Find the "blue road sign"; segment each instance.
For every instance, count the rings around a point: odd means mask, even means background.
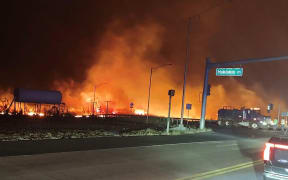
[[[186,108],[187,110],[191,110],[192,106],[192,104],[186,104]]]

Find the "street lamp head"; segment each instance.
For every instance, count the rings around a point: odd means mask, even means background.
[[[163,64],[156,67],[151,67],[150,75],[149,88],[148,93],[148,97],[147,112],[147,116],[146,123],[148,123],[149,115],[149,110],[150,102],[150,98],[151,84],[152,76],[153,68],[154,70],[165,66],[169,66],[173,64],[168,63],[170,64]]]

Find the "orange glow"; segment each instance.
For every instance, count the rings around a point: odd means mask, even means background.
[[[109,113],[130,113],[131,111],[129,105],[132,101],[139,108],[146,108],[147,90],[149,81],[149,68],[159,64],[144,63],[145,55],[147,51],[159,51],[162,43],[160,36],[163,30],[162,26],[152,23],[149,26],[143,25],[136,26],[123,32],[122,36],[109,31],[107,31],[103,36],[103,40],[100,44],[100,54],[95,55],[95,64],[88,68],[86,74],[86,79],[80,84],[76,84],[72,81],[68,82],[55,82],[55,87],[63,93],[63,100],[69,107],[73,107],[76,114],[92,114],[93,109],[91,101],[94,97],[94,86],[95,88],[95,112],[99,114],[106,113],[106,101],[111,101],[109,104]],[[158,70],[153,77],[155,80],[152,91],[153,96],[154,96],[164,89],[168,89],[171,83],[170,77],[162,78],[163,75],[168,71],[164,68]],[[151,98],[151,114],[157,114],[158,112],[165,111],[166,108],[152,112],[153,105],[157,104],[158,98],[152,97]],[[137,44],[131,46],[130,42],[131,38],[137,40]],[[118,22],[111,24],[113,30],[113,26],[117,26]],[[162,90],[158,89],[160,85],[164,88]],[[152,105],[152,98],[154,101]]]
[[[106,101],[112,101],[109,105],[109,112],[126,113],[131,113],[129,105],[132,101],[137,109],[146,109],[147,103],[149,80],[149,72],[151,67],[155,67],[162,64],[161,57],[158,63],[152,63],[157,61],[146,56],[147,52],[154,52],[157,54],[161,51],[162,41],[161,34],[166,30],[161,26],[154,23],[148,23],[125,29],[119,33],[115,33],[109,30],[104,34],[99,46],[99,53],[94,55],[95,63],[86,71],[86,78],[82,83],[78,84],[72,81],[68,82],[55,82],[55,87],[63,93],[63,101],[70,107],[74,108],[73,112],[80,114],[92,114],[92,105],[91,101],[94,96],[94,86],[97,105],[95,104],[96,113],[101,114],[106,113]],[[211,95],[207,99],[207,108],[206,119],[217,119],[217,111],[224,106],[244,107],[259,107],[265,110],[267,103],[260,96],[263,90],[255,85],[254,89],[259,89],[255,92],[241,84],[235,78],[226,78],[223,84],[212,85],[211,90]],[[177,72],[178,64],[165,67],[158,69],[153,72],[150,103],[150,115],[167,116],[168,112],[168,103],[169,99],[167,94],[169,89],[175,89],[176,93],[172,100],[171,117],[180,117],[182,92],[182,74],[175,82],[175,75]],[[204,75],[204,65],[198,68],[203,70],[199,77],[192,77],[193,85],[187,83],[186,98],[185,103],[192,103],[192,109],[189,113],[191,118],[200,118],[201,110],[201,101],[202,84],[201,76]],[[116,29],[120,22],[111,23],[110,29]],[[229,87],[233,87],[233,91],[225,89],[229,82]],[[189,116],[186,110],[184,118]],[[105,83],[105,85],[98,86],[96,85]],[[136,41],[132,44],[131,40]]]
[[[135,114],[138,115],[145,115],[145,111],[141,109],[135,109]]]
[[[28,116],[32,116],[36,115],[36,113],[32,111],[31,111],[27,113]]]
[[[63,99],[70,111],[80,117],[93,114],[93,104],[94,104],[94,113],[98,115],[106,113],[106,101],[111,101],[109,104],[109,113],[125,114],[132,113],[129,104],[133,101],[135,109],[135,114],[139,114],[143,115],[146,113],[150,70],[151,67],[155,67],[167,63],[172,63],[173,65],[157,69],[153,71],[149,115],[167,116],[169,99],[168,94],[168,89],[175,89],[176,93],[172,100],[171,117],[180,117],[183,79],[182,75],[185,59],[177,59],[174,64],[161,55],[165,41],[162,35],[165,34],[166,28],[155,22],[142,22],[133,26],[125,27],[121,26],[122,22],[116,20],[109,25],[95,48],[95,54],[91,57],[93,62],[86,71],[84,80],[77,82],[72,80],[68,81],[55,81],[51,88],[61,91],[63,95]],[[239,83],[236,78],[228,77],[219,84],[213,82],[213,69],[210,73],[211,89],[211,96],[207,97],[207,102],[206,119],[217,119],[217,111],[224,106],[233,106],[237,108],[244,106],[248,108],[253,107],[259,107],[264,111],[268,102],[260,96],[268,97],[262,87],[258,87],[257,83],[251,87],[247,87]],[[191,103],[193,108],[189,111],[189,118],[200,118],[201,110],[201,93],[203,89],[204,62],[195,68],[191,66],[189,73],[197,71],[198,75],[194,75],[189,74],[189,80],[187,84],[185,99],[185,103]],[[287,109],[283,100],[269,96],[269,101],[280,103],[282,109]],[[95,91],[95,103],[91,102],[94,100],[94,89]],[[188,117],[186,109],[184,118]],[[116,28],[120,32],[113,32]],[[185,54],[185,48],[183,48],[183,54]],[[201,62],[205,61],[204,56]]]

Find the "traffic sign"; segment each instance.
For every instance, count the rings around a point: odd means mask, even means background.
[[[134,103],[132,101],[130,104],[130,105],[131,110],[134,106]]]
[[[242,76],[243,74],[243,68],[216,68],[216,76]]]
[[[174,96],[175,94],[175,90],[172,89],[168,91],[168,95],[170,96]]]
[[[192,108],[192,104],[186,104],[186,108],[187,110],[191,110]]]
[[[288,112],[283,112],[282,111],[281,116],[285,116],[283,117],[288,116]]]

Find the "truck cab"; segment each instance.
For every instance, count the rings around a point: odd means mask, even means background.
[[[243,126],[250,127],[254,129],[263,128],[268,128],[271,123],[271,117],[269,116],[265,116],[261,114],[260,108],[241,108],[239,109],[226,106],[218,110],[218,125],[223,126],[229,127],[234,126]]]

